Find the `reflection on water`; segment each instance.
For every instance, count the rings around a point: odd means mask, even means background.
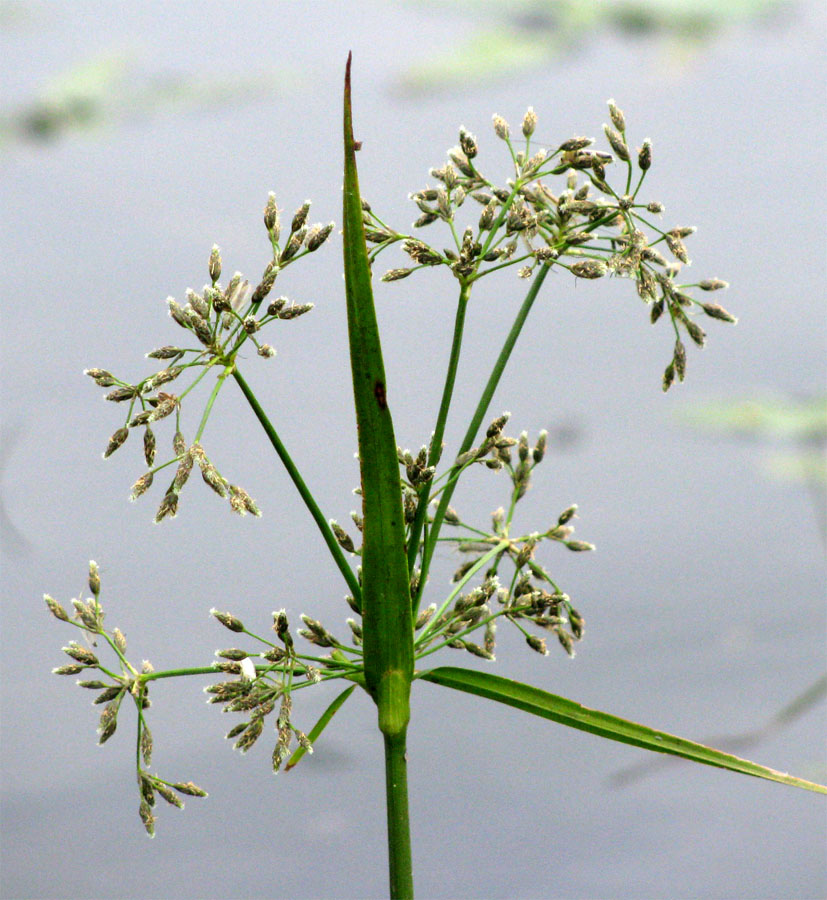
[[[761,726],[734,734],[722,734],[700,738],[700,743],[731,753],[743,756],[772,737],[823,701],[827,693],[827,675],[823,675]],[[608,784],[617,787],[622,787],[673,765],[682,765],[683,761],[665,755],[661,757],[649,756],[634,764],[617,771],[608,778]],[[827,763],[822,759],[804,767],[802,777],[822,783],[827,777]]]

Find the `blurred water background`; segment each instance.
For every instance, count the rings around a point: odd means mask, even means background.
[[[587,619],[587,635],[573,662],[557,651],[544,660],[502,629],[496,672],[698,741],[750,733],[815,683],[812,705],[741,752],[755,761],[821,781],[827,776],[824,748],[825,588],[823,517],[824,267],[824,8],[819,2],[709,4],[381,3],[245,3],[4,3],[0,6],[2,247],[11,272],[4,289],[2,411],[3,566],[2,741],[2,897],[9,898],[375,897],[385,893],[384,800],[374,710],[362,696],[346,704],[310,760],[274,780],[265,746],[239,758],[221,738],[231,722],[203,703],[202,678],[156,685],[151,718],[158,771],[206,786],[210,799],[160,811],[157,839],[148,841],[138,819],[129,718],[103,750],[95,746],[96,713],[72,682],[49,675],[71,634],[42,607],[44,590],[66,603],[83,586],[88,558],[100,562],[107,621],[125,631],[132,655],[162,667],[208,664],[215,648],[233,643],[206,612],[215,605],[266,631],[271,609],[309,613],[344,633],[343,584],[247,407],[229,385],[204,437],[211,453],[265,510],[262,520],[237,519],[207,491],[187,490],[176,521],[152,526],[155,495],[131,506],[125,499],[143,465],[130,444],[105,463],[99,457],[121,415],[80,372],[96,365],[136,379],[149,371],[142,354],[177,337],[162,300],[203,284],[211,243],[222,247],[225,269],[257,277],[270,253],[260,216],[269,189],[288,212],[312,197],[312,221],[340,220],[340,105],[344,57],[354,50],[355,112],[363,193],[386,220],[406,229],[416,214],[407,192],[422,188],[463,124],[477,134],[488,171],[505,173],[505,157],[489,126],[494,111],[517,125],[530,104],[539,114],[538,138],[554,145],[574,134],[599,134],[610,96],[625,110],[631,142],[652,136],[655,162],[644,193],[666,204],[665,223],[700,226],[690,241],[694,275],[731,281],[723,303],[741,318],[736,329],[710,322],[708,349],[690,352],[687,382],[663,396],[659,379],[672,347],[664,326],[653,329],[630,283],[549,278],[493,406],[511,411],[513,431],[549,429],[550,451],[518,520],[527,530],[547,526],[571,501],[579,504],[578,536],[598,544],[596,554],[546,553],[544,558]],[[409,750],[416,877],[419,897],[813,898],[826,892],[824,800],[811,794],[686,763],[640,769],[641,752],[417,683]],[[293,300],[316,302],[315,312],[275,334],[278,358],[248,361],[246,374],[329,516],[346,522],[357,477],[338,238],[278,284]],[[427,439],[437,407],[456,299],[450,281],[428,275],[376,288],[397,439],[413,449]],[[526,286],[510,271],[482,282],[473,302],[449,441],[455,442]],[[467,518],[486,516],[505,499],[503,481],[489,475],[455,498]],[[308,729],[334,693],[321,690],[296,698],[296,723]],[[437,599],[457,561],[446,554],[434,574],[431,599]],[[810,427],[778,427],[801,411],[814,410]]]

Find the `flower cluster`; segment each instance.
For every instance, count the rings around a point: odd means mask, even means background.
[[[447,539],[467,559],[455,571],[453,581],[456,586],[439,610],[433,604],[421,613],[415,627],[425,630],[416,638],[417,654],[422,656],[444,646],[465,650],[485,659],[494,659],[496,620],[503,617],[520,630],[531,648],[545,655],[547,651],[545,640],[527,631],[524,625],[531,624],[553,633],[570,656],[574,656],[574,642],[583,638],[584,619],[545,568],[535,560],[535,549],[544,540],[556,541],[577,552],[594,550],[593,544],[571,538],[577,505],[568,506],[547,530],[519,536],[510,534],[516,506],[530,488],[532,472],[545,458],[548,434],[542,430],[532,448],[525,431],[515,438],[502,433],[510,414],[505,413],[491,422],[481,444],[458,457],[451,471],[454,479],[470,466],[479,465],[491,470],[508,472],[511,493],[506,507],[501,507],[492,514],[491,527],[486,530],[466,524],[454,508],[448,506],[444,521],[457,531]],[[511,563],[512,571],[504,587],[500,581],[500,568],[506,560]],[[484,628],[483,646],[467,640],[467,635]],[[460,593],[478,574],[483,580],[468,593]]]
[[[196,465],[205,483],[239,514],[262,514],[247,491],[227,480],[208,457],[200,440],[213,405],[226,378],[234,372],[237,354],[248,341],[254,344],[260,357],[272,358],[276,349],[259,340],[261,330],[272,322],[293,320],[312,310],[313,303],[292,303],[284,296],[269,300],[276,279],[285,268],[318,249],[329,237],[335,224],[307,226],[310,202],[305,202],[293,216],[283,242],[279,210],[271,192],[264,211],[264,222],[272,249],[272,257],[255,287],[238,271],[222,286],[222,260],[218,246],[213,246],[208,261],[209,282],[200,293],[188,288],[184,307],[171,297],[166,300],[170,317],[195,345],[165,345],[146,354],[151,359],[163,361],[164,367],[136,383],[125,382],[104,369],[92,368],[85,371],[100,387],[111,388],[104,399],[126,405],[125,423],[114,432],[103,455],[106,459],[123,445],[133,429],[143,429],[143,454],[148,470],[134,482],[130,496],[133,501],[149,490],[157,473],[175,464],[176,468],[155,516],[155,522],[177,515],[179,494]],[[219,374],[192,442],[185,438],[180,425],[183,400],[211,370]],[[171,457],[156,465],[157,442],[154,428],[162,419],[174,420]],[[166,386],[186,374],[195,376],[189,385],[177,394],[169,393]]]
[[[222,672],[239,676],[238,680],[224,681],[205,687],[209,703],[224,704],[224,712],[249,713],[249,718],[233,727],[226,735],[227,740],[237,738],[234,747],[244,754],[254,745],[262,733],[265,719],[280,704],[275,723],[276,741],[272,755],[273,773],[279,771],[290,750],[294,738],[303,752],[313,753],[311,738],[291,723],[292,691],[322,681],[322,670],[297,654],[284,609],[273,613],[273,629],[281,646],[248,631],[240,620],[229,613],[211,609],[211,615],[232,632],[245,634],[268,648],[259,652],[233,648],[215,651],[219,660],[214,667]],[[330,659],[320,661],[323,667],[329,661],[334,668],[340,668],[339,663]]]
[[[72,641],[62,649],[71,661],[52,670],[56,675],[83,677],[76,682],[80,688],[97,692],[93,705],[103,705],[98,726],[99,744],[104,744],[116,733],[123,700],[131,698],[137,711],[137,747],[136,777],[140,796],[139,815],[149,836],[154,836],[156,795],[175,807],[183,808],[182,796],[207,797],[207,793],[191,782],[169,782],[150,770],[155,743],[147,721],[150,683],[161,678],[218,673],[235,677],[206,686],[209,704],[222,704],[225,712],[246,714],[246,718],[225,735],[244,754],[261,736],[266,717],[278,707],[275,719],[275,744],[272,754],[273,772],[278,772],[290,753],[294,741],[298,746],[286,768],[290,768],[305,752],[313,753],[312,738],[292,724],[292,692],[334,677],[359,677],[360,667],[341,651],[360,657],[360,650],[341,646],[321,624],[307,616],[301,616],[306,628],[298,632],[317,645],[336,648],[328,657],[318,657],[297,652],[284,609],[272,614],[276,642],[255,635],[233,614],[212,609],[210,614],[228,630],[256,641],[264,649],[247,651],[235,647],[216,651],[216,660],[207,666],[158,672],[146,659],[138,668],[128,660],[126,639],[118,627],[108,631],[104,626],[104,613],[100,600],[101,586],[98,565],[90,561],[89,576],[90,599],[72,599],[72,615],[55,599],[45,594],[44,600],[53,617],[82,631],[84,642]],[[102,660],[96,646],[99,641],[106,644],[116,659],[115,666]]]
[[[687,292],[693,287],[712,292],[728,286],[717,277],[688,284],[678,280],[683,266],[690,263],[685,241],[696,229],[692,227],[659,228],[651,219],[665,212],[662,202],[641,200],[640,191],[652,162],[652,143],[647,138],[634,153],[627,144],[625,115],[609,100],[610,122],[602,128],[611,152],[593,148],[593,138],[574,136],[550,151],[544,148],[534,150],[532,141],[538,118],[530,108],[523,119],[520,138],[513,137],[507,121],[494,115],[494,131],[510,152],[513,176],[500,186],[478,170],[476,138],[461,128],[458,145],[449,150],[447,164],[429,171],[437,183],[410,195],[421,213],[412,226],[418,230],[440,221],[450,229],[452,247],[441,250],[412,235],[401,233],[386,225],[364,203],[365,237],[373,244],[372,257],[398,241],[414,265],[390,269],[382,277],[384,281],[397,281],[424,267],[446,265],[461,282],[470,283],[507,266],[519,266],[519,277],[530,278],[539,266],[566,268],[578,278],[591,280],[611,275],[634,279],[638,296],[649,306],[652,324],[667,312],[676,336],[672,358],[663,376],[663,389],[684,378],[686,367],[685,332],[693,343],[703,348],[706,336],[693,314],[700,313],[717,320],[733,323],[737,320],[719,305],[695,299]],[[463,228],[457,221],[469,197],[483,207],[476,221]],[[542,180],[553,175],[563,179],[561,186],[552,188]],[[620,188],[611,186],[609,173],[619,169]],[[674,258],[670,262],[661,251],[666,251]]]
[[[89,567],[89,587],[92,597],[88,599],[73,599],[74,614],[70,615],[62,605],[48,594],[43,597],[53,617],[81,630],[85,643],[73,641],[62,649],[72,661],[52,670],[57,675],[81,675],[85,678],[76,682],[79,687],[98,692],[92,705],[103,705],[98,727],[99,745],[103,744],[113,736],[117,728],[122,703],[129,696],[133,702],[137,713],[137,743],[139,748],[136,773],[140,797],[139,814],[148,834],[154,837],[156,795],[177,808],[183,808],[182,796],[207,797],[206,792],[191,782],[170,782],[147,770],[152,761],[153,737],[146,720],[150,705],[149,682],[157,677],[151,664],[144,660],[139,670],[126,657],[126,639],[118,627],[108,631],[104,628],[104,613],[100,602],[101,584],[98,566],[93,560]],[[95,649],[100,638],[109,646],[116,659],[115,668],[101,661]],[[94,679],[87,678],[88,674],[98,674]]]
[[[706,338],[696,314],[726,322],[736,321],[723,307],[693,298],[691,288],[710,293],[728,286],[717,278],[686,284],[678,278],[689,260],[685,242],[695,228],[661,229],[650,220],[664,212],[663,204],[638,196],[652,162],[652,144],[647,138],[634,153],[628,146],[624,113],[609,100],[610,123],[603,127],[609,150],[596,149],[592,138],[573,136],[552,150],[534,144],[537,115],[529,108],[516,138],[504,118],[494,116],[494,133],[509,151],[513,172],[503,185],[490,180],[479,170],[477,139],[463,127],[445,165],[430,171],[435,183],[410,195],[419,212],[411,235],[391,228],[362,200],[363,222],[371,261],[397,243],[411,263],[385,272],[381,279],[393,283],[422,268],[446,267],[461,286],[456,323],[441,405],[430,442],[415,452],[397,447],[399,484],[414,613],[414,656],[417,661],[443,648],[463,650],[486,660],[494,660],[499,619],[519,630],[531,650],[547,656],[546,635],[552,635],[570,657],[584,633],[584,618],[537,557],[538,545],[551,540],[575,552],[594,550],[593,544],[573,537],[577,505],[567,506],[545,530],[516,534],[513,516],[548,448],[546,431],[530,444],[527,432],[507,436],[508,413],[495,417],[482,432],[492,398],[526,317],[550,267],[563,268],[582,280],[621,276],[633,281],[653,324],[668,314],[676,339],[663,379],[664,391],[687,370],[683,335],[702,348]],[[359,558],[363,549],[335,519],[326,520],[235,363],[241,347],[252,344],[264,359],[276,354],[272,346],[259,340],[265,326],[305,315],[314,305],[270,298],[276,279],[286,267],[318,249],[329,238],[334,224],[308,226],[309,201],[297,209],[284,233],[273,193],[263,210],[272,256],[255,287],[238,272],[223,286],[221,251],[214,245],[208,260],[209,283],[199,292],[188,289],[184,306],[169,297],[168,313],[187,339],[146,354],[164,367],[133,384],[97,368],[85,372],[127,411],[103,454],[109,458],[136,428],[142,430],[146,471],[132,486],[132,500],[147,492],[158,472],[174,467],[154,521],[176,516],[180,493],[196,467],[205,483],[239,514],[261,515],[254,499],[220,472],[201,444],[204,430],[223,383],[232,376],[247,398],[323,534],[351,592],[345,599],[352,612],[347,644],[316,619],[303,614],[297,634],[311,646],[310,653],[297,650],[284,609],[273,613],[274,640],[254,634],[233,613],[210,610],[223,627],[253,645],[223,648],[209,665],[156,673],[147,661],[138,669],[126,659],[126,642],[121,631],[104,629],[98,566],[90,563],[90,600],[73,600],[74,616],[49,596],[45,597],[52,615],[82,630],[87,643],[72,642],[63,648],[72,661],[53,671],[69,676],[92,670],[103,677],[77,683],[98,693],[100,744],[114,735],[123,699],[130,695],[137,709],[140,816],[149,835],[154,833],[156,796],[181,807],[181,795],[207,796],[191,782],[169,782],[150,772],[153,742],[146,720],[149,684],[158,678],[219,674],[222,680],[205,687],[209,702],[244,717],[226,735],[243,754],[260,740],[269,716],[274,724],[273,772],[293,766],[312,746],[333,714],[357,684],[365,686],[360,598],[361,570],[347,562],[341,550]],[[476,280],[513,265],[522,279],[534,279],[497,359],[462,444],[440,470],[445,428],[459,361],[466,305]],[[485,528],[467,524],[450,504],[458,480],[473,466],[507,474],[508,497]],[[293,693],[335,679],[350,683],[307,735],[292,723]],[[420,609],[435,548],[448,544],[464,557],[445,600]],[[192,438],[185,438],[181,423],[183,399],[213,370],[217,377]],[[174,423],[170,457],[156,464],[156,430],[163,419]],[[450,231],[449,247],[440,249],[419,236],[438,221]],[[107,643],[118,661],[114,668],[103,664],[94,649],[97,638]],[[188,387],[171,394],[169,384],[194,375]],[[468,224],[461,223],[471,200],[478,205]],[[350,513],[358,533],[364,531],[362,516]],[[610,173],[619,171],[619,188],[611,186]]]
[[[556,541],[575,552],[594,550],[593,544],[572,538],[576,504],[565,509],[550,528],[519,537],[509,536],[516,505],[530,488],[532,472],[545,458],[548,433],[542,430],[532,448],[524,431],[516,439],[502,433],[511,414],[505,413],[491,421],[480,444],[459,456],[449,470],[436,477],[436,466],[427,464],[430,448],[423,445],[415,455],[408,449],[397,448],[406,536],[410,538],[421,500],[421,490],[433,482],[435,489],[430,501],[433,506],[446,483],[457,479],[473,465],[508,473],[510,484],[509,508],[501,507],[493,513],[491,530],[481,530],[462,521],[455,509],[449,506],[444,521],[459,532],[444,539],[469,558],[454,573],[453,582],[459,583],[434,619],[435,603],[421,613],[415,629],[428,628],[415,640],[418,655],[444,646],[467,650],[477,656],[494,660],[495,620],[503,616],[522,631],[531,649],[546,654],[545,640],[529,634],[517,621],[529,622],[553,632],[567,653],[574,657],[574,643],[583,637],[584,619],[545,568],[535,561],[535,547],[544,540]],[[345,649],[324,626],[306,616],[301,617],[308,627],[298,633],[318,646]],[[329,522],[340,547],[358,557],[363,550],[335,519]],[[508,589],[500,586],[497,571],[504,560],[510,560],[514,569]],[[458,593],[484,566],[483,583],[467,595]],[[362,645],[362,627],[355,619],[347,619],[355,646]],[[484,647],[473,643],[464,636],[484,627]],[[412,569],[411,590],[415,596],[420,586],[420,570]],[[350,513],[359,533],[363,525],[360,514]],[[351,597],[345,599],[356,614],[361,613]],[[433,515],[427,515],[429,525],[433,525]],[[495,597],[497,607],[488,604]]]

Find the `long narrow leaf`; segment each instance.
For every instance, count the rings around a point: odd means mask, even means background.
[[[386,382],[365,240],[352,125],[349,56],[345,84],[344,117],[344,260],[350,354],[356,412],[363,501],[362,595],[363,639],[366,683],[379,706],[379,728],[386,734],[403,732],[409,719],[409,697],[413,668],[413,632],[410,607],[410,593],[397,448],[387,396]]]
[[[353,684],[338,695],[331,703],[324,712],[315,725],[307,735],[311,743],[314,744],[334,715],[354,691],[357,685]],[[285,772],[294,767],[307,752],[303,746],[299,746],[285,766]]]
[[[596,710],[585,707],[575,702],[528,685],[485,672],[451,667],[441,667],[421,673],[418,677],[441,685],[500,702],[565,725],[603,737],[652,751],[674,755],[703,764],[719,767],[820,793],[827,794],[827,787],[774,770],[694,742]]]

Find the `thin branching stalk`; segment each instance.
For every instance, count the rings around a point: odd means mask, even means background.
[[[355,574],[346,559],[327,521],[273,426],[252,390],[237,368],[233,368],[233,376],[258,419],[280,459],[318,527],[334,561],[345,579],[352,594],[358,603],[361,597],[361,589]]]
[[[537,273],[515,319],[498,356],[457,454],[459,456],[468,451],[472,446],[515,345],[550,267],[544,264]],[[418,610],[440,529],[457,482],[456,478],[450,479],[442,493],[423,552],[418,594],[413,610]]]
[[[464,325],[471,287],[470,283],[463,282],[459,293],[450,356],[441,401],[427,462],[428,466],[435,466],[441,454],[442,442],[454,388],[462,344]],[[430,485],[426,484],[419,490],[416,516],[410,532],[408,543],[408,562],[409,572],[413,570],[419,551],[420,539],[427,514]]]

